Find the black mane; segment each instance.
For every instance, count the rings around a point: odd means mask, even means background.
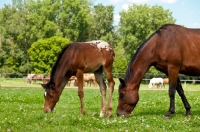
[[[50,80],[53,79],[54,72],[55,72],[58,64],[61,58],[65,52],[70,46],[72,44],[67,44],[58,55],[57,60],[53,66],[50,76]]]

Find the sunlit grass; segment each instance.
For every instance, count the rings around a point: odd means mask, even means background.
[[[200,127],[200,104],[199,91],[186,91],[185,93],[192,107],[192,111],[193,116],[190,118],[185,118],[185,110],[180,98],[176,93],[176,112],[171,119],[164,119],[163,116],[167,111],[169,107],[169,99],[167,90],[156,90],[156,88],[153,90],[146,89],[147,85],[141,85],[141,89],[139,92],[140,96],[140,100],[136,108],[132,113],[131,117],[127,118],[121,117],[117,117],[115,113],[117,105],[118,97],[117,90],[114,91],[113,102],[113,118],[106,118],[108,117],[100,118],[99,116],[101,100],[100,102],[101,96],[98,88],[88,89],[89,88],[84,89],[85,95],[84,99],[85,103],[86,115],[80,115],[80,102],[77,93],[77,88],[66,88],[63,92],[59,101],[56,106],[55,110],[51,113],[47,114],[43,113],[43,105],[44,101],[43,96],[44,90],[41,88],[0,88],[0,131],[50,131],[74,131],[72,132],[80,131],[97,132],[95,131],[109,132],[113,132],[120,131],[125,132],[143,131],[156,132],[167,131],[171,132],[194,131],[199,131]]]

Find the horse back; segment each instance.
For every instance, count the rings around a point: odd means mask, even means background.
[[[200,56],[200,29],[193,29],[187,28],[177,25],[168,25],[164,26],[158,31],[157,36],[158,38],[156,44],[155,56],[157,56],[157,61],[156,66],[159,70],[161,66],[162,67],[164,68],[161,70],[167,69],[168,64],[176,66],[180,68],[180,73],[187,74],[191,75],[190,74],[190,70],[195,70],[197,74],[200,74],[200,59],[198,59]],[[196,73],[192,72],[192,76]]]
[[[53,77],[56,73],[56,76],[62,75],[63,76],[64,74],[70,77],[74,75],[76,75],[77,69],[81,70],[85,73],[88,72],[92,72],[96,71],[101,67],[110,67],[111,70],[114,59],[114,55],[115,57],[114,51],[111,45],[110,46],[107,42],[101,41],[92,41],[90,42],[75,42],[68,45],[64,48],[63,49],[59,55],[57,60],[51,72],[51,76]]]
[[[71,44],[70,49],[66,51],[66,58],[64,59],[71,60],[67,62],[72,64],[69,65],[73,65],[73,66],[78,68],[79,69],[84,69],[84,72],[92,72],[97,70],[101,66],[111,65],[113,63],[115,54],[113,48],[107,43],[103,41],[104,42],[96,42],[90,41],[92,42],[76,42]]]

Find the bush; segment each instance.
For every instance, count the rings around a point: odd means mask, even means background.
[[[41,39],[37,41],[38,42],[33,43],[28,51],[29,56],[30,56],[31,63],[33,70],[32,68],[32,73],[44,73],[49,74],[52,66],[55,62],[57,60],[57,56],[64,46],[65,48],[66,44],[69,44],[70,42],[70,40],[68,39],[56,36],[53,37],[44,39]]]

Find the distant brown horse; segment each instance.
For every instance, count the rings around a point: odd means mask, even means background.
[[[67,84],[67,86],[70,86],[71,85],[71,81],[72,82],[76,83],[77,79],[76,76],[71,76],[68,81]],[[75,86],[75,85],[74,84],[74,86]]]
[[[88,83],[87,84],[87,86],[91,86],[92,83],[95,87],[96,85],[96,79],[94,74],[92,73],[85,73],[83,77],[84,78],[84,82]]]
[[[85,114],[84,102],[83,100],[84,96],[83,87],[83,75],[84,73],[93,72],[95,75],[98,84],[99,84],[102,97],[102,104],[100,113],[100,117],[104,116],[106,113],[106,109],[107,111],[107,115],[110,116],[112,115],[112,94],[114,89],[114,85],[115,83],[113,79],[112,72],[112,66],[114,59],[114,51],[112,47],[106,42],[102,41],[92,41],[90,42],[75,42],[68,45],[64,48],[58,57],[58,58],[55,64],[52,69],[51,74],[50,81],[46,84],[42,84],[42,86],[45,90],[44,98],[45,98],[44,108],[44,112],[51,112],[54,108],[67,82],[71,76],[76,76],[79,83],[78,84],[78,95],[80,99],[81,105],[81,114]],[[105,74],[108,82],[109,90],[109,95],[107,109],[106,106],[106,85],[103,79],[102,73],[104,72]]]
[[[178,25],[169,24],[163,26],[150,36],[139,48],[136,53],[133,57],[130,62],[127,70],[124,79],[120,79],[119,93],[119,97],[117,111],[117,115],[129,116],[135,107],[139,99],[139,95],[138,92],[141,81],[144,75],[151,66],[153,66],[160,71],[166,74],[169,79],[169,93],[170,103],[168,112],[165,115],[166,118],[168,118],[175,113],[175,95],[176,91],[177,91],[182,100],[183,103],[186,110],[186,116],[190,116],[191,114],[190,110],[191,108],[185,96],[183,88],[182,88],[180,80],[178,76],[179,73],[187,75],[196,76],[200,76],[200,29],[191,29],[183,27]]]
[[[50,79],[50,75],[48,75],[44,77],[43,80],[43,84],[46,84]]]
[[[36,84],[36,81],[40,80],[43,81],[44,77],[44,75],[42,74],[35,74],[32,78],[32,79]]]
[[[165,89],[165,84],[169,84],[169,79],[167,78],[163,78],[163,85]]]

